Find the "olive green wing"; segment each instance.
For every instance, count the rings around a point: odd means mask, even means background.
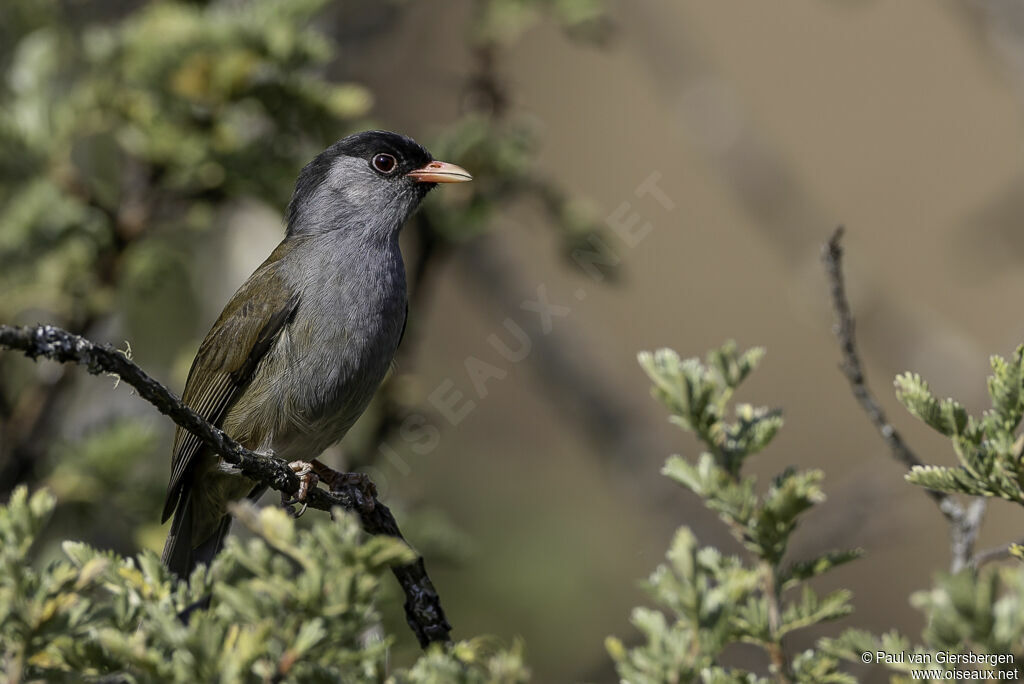
[[[183,402],[205,419],[218,427],[233,402],[248,385],[258,364],[293,317],[298,306],[298,295],[290,291],[278,273],[277,266],[286,249],[283,243],[274,253],[242,286],[229,302],[201,345],[191,367],[183,396]],[[178,426],[175,434],[171,473],[162,519],[163,523],[173,514],[190,467],[203,448],[202,441],[190,432]]]

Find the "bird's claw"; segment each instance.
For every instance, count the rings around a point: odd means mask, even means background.
[[[299,488],[294,497],[287,498],[282,493],[282,505],[290,511],[292,506],[297,503],[301,503],[302,506],[297,513],[292,512],[293,518],[298,518],[302,516],[307,508],[307,504],[305,500],[310,490],[315,487],[319,480],[311,463],[299,460],[291,462],[287,466],[299,477]]]

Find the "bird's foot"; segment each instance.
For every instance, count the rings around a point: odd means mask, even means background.
[[[299,477],[300,485],[296,498],[299,501],[304,501],[311,487],[315,487],[319,479],[315,472],[312,463],[305,461],[299,460],[288,463],[289,467]]]
[[[291,512],[294,518],[300,517],[306,510],[307,506],[305,500],[310,490],[315,487],[319,480],[313,465],[309,462],[300,460],[291,462],[287,466],[299,477],[299,488],[294,497],[287,497],[282,492],[282,505]],[[293,505],[301,502],[302,506],[297,513],[292,509]]]

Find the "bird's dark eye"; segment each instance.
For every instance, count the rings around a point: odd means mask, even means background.
[[[397,160],[393,155],[385,153],[379,153],[374,156],[371,162],[374,169],[383,174],[388,174],[395,170],[397,166]]]

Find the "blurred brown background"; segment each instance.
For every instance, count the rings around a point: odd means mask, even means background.
[[[840,373],[819,249],[837,223],[847,225],[847,274],[868,378],[892,419],[926,462],[952,463],[948,445],[909,417],[893,398],[890,379],[903,369],[920,372],[940,395],[958,396],[974,413],[986,406],[984,379],[989,353],[1008,354],[1024,337],[1017,298],[1024,288],[1020,151],[1024,78],[1019,12],[1011,2],[845,1],[746,3],[640,1],[610,5],[615,30],[605,48],[579,46],[543,23],[507,49],[498,68],[511,93],[509,115],[529,117],[541,130],[540,169],[607,217],[625,202],[654,228],[633,248],[609,231],[606,239],[621,258],[615,282],[598,283],[560,256],[535,207],[518,205],[504,212],[489,234],[465,245],[433,275],[430,306],[411,311],[419,340],[407,397],[442,429],[438,447],[420,455],[398,441],[399,458],[380,460],[373,474],[390,501],[448,518],[457,529],[458,563],[428,563],[458,637],[484,633],[525,638],[528,659],[539,681],[614,680],[602,640],[611,633],[630,639],[629,610],[646,600],[636,583],[658,564],[676,526],[690,524],[702,542],[735,548],[716,519],[657,472],[669,453],[697,456],[695,441],[667,423],[634,359],[637,350],[668,346],[692,357],[732,337],[742,346],[764,345],[769,354],[739,399],[783,408],[787,425],[770,450],[752,461],[761,482],[788,465],[824,468],[829,501],[799,530],[793,556],[833,547],[863,546],[867,556],[829,576],[827,586],[854,589],[856,612],[841,625],[919,634],[921,624],[907,597],[949,564],[945,523],[928,498],[908,484],[853,399]],[[473,6],[471,2],[415,3],[380,20],[372,3],[337,3],[346,16],[396,22],[371,42],[339,36],[338,76],[370,87],[375,121],[423,140],[460,114],[460,91],[473,56],[462,39]],[[280,214],[254,200],[225,215],[195,264],[204,331],[233,290],[280,240]],[[431,407],[428,395],[446,379],[477,405],[458,426],[450,426]],[[487,341],[492,333],[512,343],[502,326],[508,316],[530,331],[533,347],[522,363],[505,362]],[[982,547],[1020,537],[1021,513],[996,502],[989,511]],[[543,335],[538,315],[520,307],[542,285],[552,303],[571,308]],[[478,397],[464,365],[470,357],[492,364],[506,376],[486,382],[487,397]],[[634,191],[654,171],[674,210]],[[181,391],[187,359],[164,379]],[[138,359],[146,366],[145,341],[132,340]],[[836,625],[804,639],[840,632]]]
[[[590,437],[597,427],[565,419],[570,407],[544,393],[542,372],[529,362],[514,367],[458,429],[445,429],[442,446],[395,486],[448,510],[470,530],[477,553],[469,566],[438,577],[460,629],[524,636],[538,673],[553,681],[592,675],[545,644],[580,648],[601,672],[603,634],[629,634],[622,622],[640,595],[623,590],[657,564],[675,525],[692,524],[702,541],[729,544],[719,525],[656,473],[667,451],[696,454],[692,440],[666,424],[634,362],[635,350],[671,345],[684,355],[698,355],[726,338],[767,347],[769,355],[742,398],[783,407],[788,424],[770,450],[753,461],[762,479],[791,464],[824,468],[829,501],[800,531],[795,551],[862,545],[868,554],[829,580],[855,590],[857,612],[845,624],[918,633],[921,621],[906,599],[949,563],[945,523],[928,499],[909,485],[854,402],[840,373],[819,248],[837,223],[847,225],[848,278],[869,378],[891,417],[927,462],[951,463],[949,447],[906,414],[893,398],[891,378],[904,369],[922,373],[941,396],[957,396],[974,412],[988,405],[983,381],[989,353],[1009,354],[1024,336],[1018,313],[1024,275],[1016,265],[1021,255],[1021,81],[998,44],[1015,39],[1004,15],[987,15],[984,4],[917,2],[670,3],[641,1],[614,8],[619,33],[608,51],[580,50],[547,29],[532,32],[507,60],[518,108],[540,119],[545,130],[542,166],[609,213],[626,200],[655,227],[636,249],[622,248],[622,283],[595,287],[587,277],[558,268],[528,214],[510,216],[492,238],[495,250],[514,264],[524,293],[545,282],[553,301],[573,307],[555,329],[578,343],[587,368],[612,386],[643,446],[614,461]],[[399,63],[408,84],[381,103],[409,130],[446,117],[446,77],[466,56],[444,48],[463,8],[420,5],[386,49],[354,57],[371,83],[391,83]],[[429,388],[446,377],[471,393],[461,362],[470,354],[502,364],[484,340],[518,304],[482,293],[457,260],[439,280],[442,296],[429,313],[419,364]],[[1019,537],[1021,514],[996,502],[983,531],[983,547]],[[664,174],[660,185],[678,206],[667,214],[653,198],[635,199],[633,190],[652,170]],[[563,590],[540,606],[522,598],[547,581]],[[572,298],[577,287],[588,289],[583,303]]]

